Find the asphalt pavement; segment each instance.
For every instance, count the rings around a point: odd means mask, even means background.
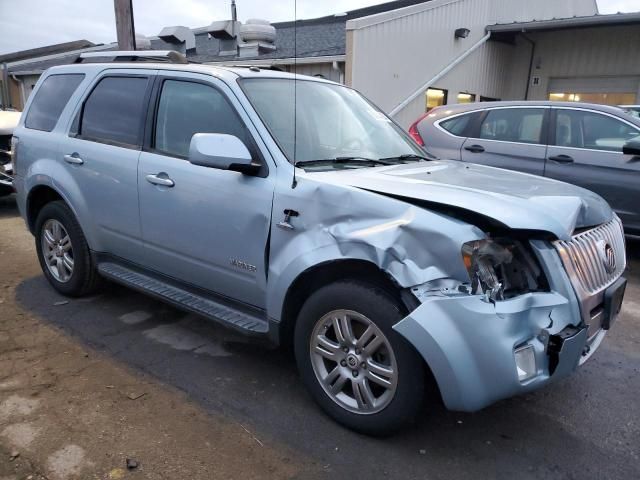
[[[629,240],[628,289],[621,316],[595,355],[570,378],[536,392],[500,402],[475,414],[447,412],[438,400],[427,403],[418,424],[390,438],[378,439],[358,435],[334,423],[320,411],[300,384],[291,354],[244,342],[241,338],[194,315],[185,313],[114,284],[97,295],[82,299],[65,299],[52,290],[42,275],[21,277],[15,291],[15,299],[21,307],[89,349],[97,350],[109,359],[180,390],[207,412],[228,417],[248,427],[263,444],[281,444],[315,463],[308,476],[343,478],[456,479],[500,478],[537,479],[640,479],[640,242]],[[0,228],[17,215],[9,198],[3,200]],[[26,248],[24,255],[36,255]]]

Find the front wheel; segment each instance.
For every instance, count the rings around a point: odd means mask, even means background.
[[[383,290],[361,282],[336,282],[317,291],[306,301],[299,315],[295,333],[295,352],[297,362],[303,381],[317,402],[331,417],[350,428],[366,434],[381,435],[392,433],[413,419],[421,407],[424,393],[425,379],[422,359],[415,351],[392,327],[404,316],[402,307]]]

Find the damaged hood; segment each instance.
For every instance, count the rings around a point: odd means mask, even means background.
[[[450,206],[477,213],[493,219],[510,228],[547,231],[562,239],[569,239],[574,229],[597,225],[611,220],[613,214],[607,203],[598,195],[580,187],[542,177],[474,164],[442,160],[381,167],[349,169],[306,173],[312,179],[359,188],[396,197],[423,201]]]

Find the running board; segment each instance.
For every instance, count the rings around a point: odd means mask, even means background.
[[[163,300],[177,307],[203,316],[224,325],[235,329],[247,335],[256,336],[268,334],[268,321],[256,315],[235,309],[204,296],[187,291],[183,288],[177,287],[132,269],[110,262],[98,263],[97,267],[100,274],[113,281]]]

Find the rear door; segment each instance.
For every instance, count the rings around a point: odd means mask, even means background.
[[[622,153],[622,146],[631,139],[640,139],[640,128],[627,120],[607,113],[586,109],[553,107],[551,135],[544,175],[549,177],[578,185],[598,193],[610,204],[623,221],[625,228],[640,232],[640,159]]]
[[[472,111],[444,118],[431,123],[428,114],[424,120],[418,123],[418,129],[422,139],[425,141],[425,148],[436,157],[444,159],[462,160],[461,155],[462,147],[468,135],[474,131],[474,126],[483,115],[483,111]]]
[[[549,108],[543,107],[522,107],[499,107],[486,110],[482,118],[475,129],[462,145],[461,156],[463,161],[519,171],[543,176],[546,147],[546,124]]]
[[[107,70],[97,77],[84,100],[77,108],[69,136],[61,143],[61,156],[68,172],[72,175],[90,214],[89,221],[94,229],[93,236],[98,242],[95,249],[136,262],[143,252],[139,215],[137,187],[137,168],[142,145],[144,123],[150,95],[153,71],[123,70]]]
[[[138,173],[141,225],[146,248],[145,263],[147,267],[179,280],[257,307],[265,307],[266,275],[266,252],[270,227],[274,182],[258,146],[259,138],[242,107],[229,88],[221,81],[206,75],[183,74],[176,72],[167,77],[158,77],[154,91],[155,112],[150,122],[148,144],[141,157]],[[263,163],[261,174],[255,176],[191,164],[188,159],[190,140],[195,133],[222,133],[239,137],[251,152],[254,160]]]

